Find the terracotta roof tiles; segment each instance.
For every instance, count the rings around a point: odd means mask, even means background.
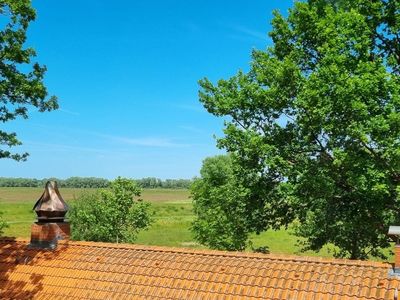
[[[400,279],[388,275],[393,266],[386,263],[258,254],[130,245],[86,242],[60,242],[57,250],[49,251],[28,248],[28,240],[4,240],[0,241],[0,299],[235,299],[287,299],[306,300],[363,299],[367,300],[384,299],[394,299],[396,289],[400,289]]]

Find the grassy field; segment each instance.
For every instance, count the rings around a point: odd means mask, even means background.
[[[3,212],[3,218],[10,224],[9,228],[5,229],[4,235],[18,237],[30,237],[30,226],[36,217],[32,210],[33,205],[43,192],[43,188],[0,188],[0,212]],[[184,213],[177,208],[179,204],[184,209],[186,214],[191,214],[191,203],[189,199],[189,194],[188,190],[158,189],[147,189],[143,191],[141,198],[146,201],[151,202],[154,214],[156,220],[151,229],[145,232],[143,237],[146,241],[146,234],[152,235],[158,226],[163,223],[162,219],[170,212],[170,223],[177,223],[182,222],[179,215]],[[60,191],[65,201],[73,201],[80,193],[92,191],[89,189],[84,189],[62,188]],[[154,244],[162,245],[157,240]],[[180,238],[177,234],[174,241]],[[164,244],[178,246],[178,244]],[[179,227],[175,231],[179,233]],[[173,232],[175,228],[171,228]]]
[[[139,244],[180,247],[195,248],[205,248],[195,242],[190,231],[190,225],[194,217],[192,210],[192,204],[187,190],[152,189],[145,189],[142,194],[142,198],[146,201],[151,202],[155,221],[149,229],[140,233],[136,242]],[[4,219],[9,222],[10,227],[5,230],[4,235],[16,237],[30,237],[30,226],[35,219],[35,215],[32,211],[32,207],[41,194],[43,190],[38,188],[0,188],[0,212],[2,210]],[[271,231],[252,236],[253,247],[268,246],[271,252],[277,254],[291,254],[330,257],[331,255],[327,249],[317,253],[310,252],[302,253],[297,245],[297,238],[285,230]],[[72,201],[84,190],[63,188],[60,191],[66,201]]]

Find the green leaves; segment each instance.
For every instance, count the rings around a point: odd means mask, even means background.
[[[192,225],[192,229],[196,240],[203,244],[215,249],[228,250],[244,250],[247,241],[248,233],[248,217],[246,211],[246,204],[243,200],[247,195],[247,190],[240,186],[233,176],[232,162],[230,156],[221,156],[205,158],[201,172],[201,178],[195,179],[191,187],[191,193],[193,201],[196,218]]]
[[[0,32],[0,122],[4,123],[20,117],[28,119],[28,107],[35,107],[41,112],[54,110],[58,108],[57,98],[54,96],[47,98],[48,94],[43,82],[44,75],[46,71],[45,67],[41,66],[37,63],[31,63],[36,54],[33,48],[25,48],[24,44],[27,38],[26,33],[29,23],[35,19],[35,12],[29,0],[21,0],[17,1],[9,0],[2,0],[0,3],[0,13],[5,23],[4,27]],[[17,160],[26,160],[28,153],[20,154],[12,153],[9,148],[21,144],[16,137],[16,133],[9,133],[0,131],[0,146],[6,149],[0,149],[0,158],[9,158]],[[30,70],[32,71],[23,72],[20,70]]]
[[[245,187],[249,196],[243,199],[249,216],[253,213],[258,218],[245,219],[247,232],[256,232],[287,225],[296,220],[298,236],[306,238],[305,248],[317,251],[327,244],[336,245],[336,256],[365,259],[370,255],[381,256],[381,249],[388,246],[386,232],[389,225],[400,223],[398,185],[400,181],[400,87],[400,42],[399,38],[400,8],[398,1],[343,1],[311,0],[304,2],[296,2],[286,19],[276,12],[271,33],[274,45],[265,51],[253,51],[251,69],[247,74],[242,72],[227,80],[220,80],[215,86],[206,79],[200,81],[200,100],[211,114],[226,117],[225,136],[218,140],[218,145],[232,154],[235,185]]]
[[[9,226],[6,221],[3,220],[2,216],[2,212],[0,212],[0,235],[1,237],[3,233],[3,229],[7,228]]]
[[[140,195],[140,190],[135,181],[119,177],[111,183],[109,189],[100,191],[96,193],[90,193],[82,195],[72,203],[72,208],[69,214],[72,226],[72,238],[78,240],[100,241],[107,242],[133,242],[136,238],[139,231],[148,227],[151,222],[149,211],[150,204],[138,199]]]

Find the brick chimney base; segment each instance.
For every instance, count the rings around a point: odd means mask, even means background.
[[[400,273],[400,245],[398,244],[396,244],[394,250],[394,261],[395,259],[394,265],[394,269],[395,273]]]
[[[29,247],[34,248],[55,249],[57,246],[57,240],[69,240],[70,234],[70,225],[68,222],[52,223],[45,223],[37,222],[32,224],[31,231],[31,241]]]

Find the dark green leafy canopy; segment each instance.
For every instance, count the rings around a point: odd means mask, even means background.
[[[200,100],[209,112],[217,116],[226,116],[225,137],[218,140],[218,145],[233,154],[244,186],[249,187],[256,197],[247,204],[259,209],[261,200],[264,211],[251,229],[258,231],[290,224],[296,219],[298,235],[306,238],[305,249],[318,250],[329,242],[337,246],[336,256],[365,259],[370,255],[379,256],[382,249],[389,245],[385,234],[389,225],[400,224],[399,182],[400,178],[400,2],[396,0],[379,1],[344,0],[340,1],[311,0],[295,3],[286,19],[276,11],[271,35],[274,45],[265,51],[253,51],[251,70],[247,73],[240,72],[228,80],[220,80],[216,86],[206,79],[201,80]]]
[[[35,107],[41,112],[54,110],[59,107],[55,96],[51,97],[47,100],[47,90],[43,83],[43,79],[46,68],[36,63],[32,63],[32,59],[35,55],[34,49],[23,47],[26,40],[26,33],[29,23],[35,19],[35,12],[32,8],[29,0],[0,0],[0,12],[1,24],[5,24],[0,33],[0,122],[4,123],[19,117],[28,118],[28,110],[29,106]],[[0,129],[0,148],[0,158],[11,158],[17,160],[25,160],[28,155],[27,153],[21,154],[10,153],[9,148],[21,144],[14,132],[6,132]],[[31,69],[27,72],[22,71]]]

